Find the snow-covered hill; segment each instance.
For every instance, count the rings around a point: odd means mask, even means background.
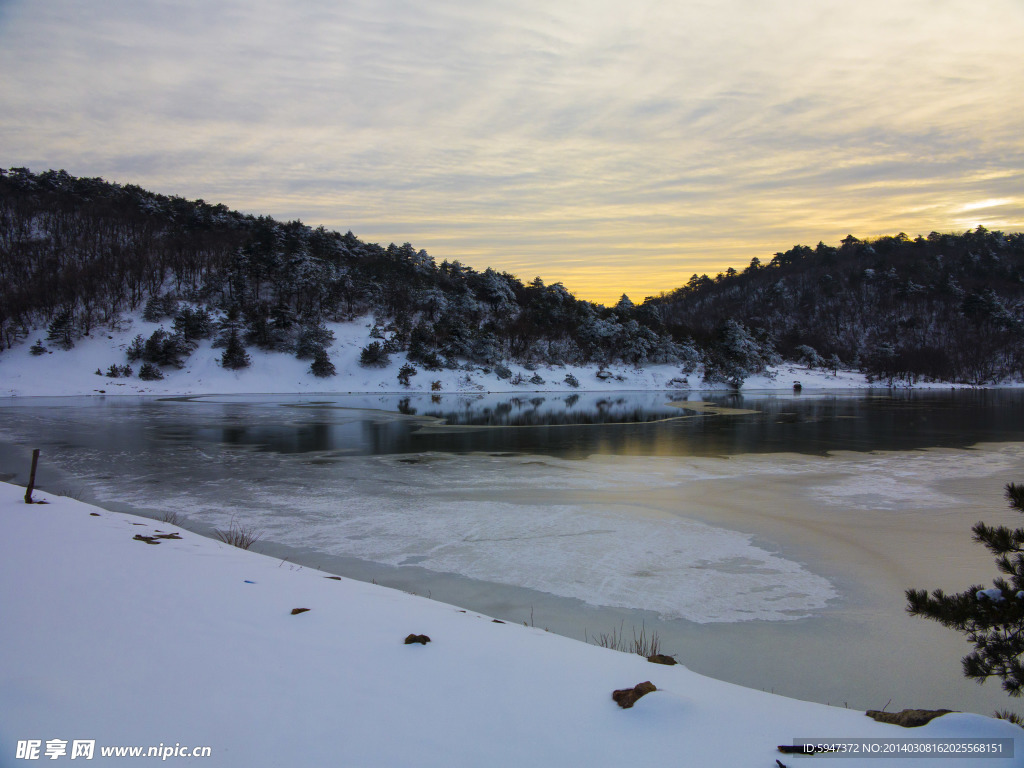
[[[276,393],[485,392],[661,390],[679,391],[724,388],[723,384],[709,385],[701,381],[700,373],[686,373],[676,365],[624,366],[541,366],[534,370],[509,362],[510,375],[502,379],[496,370],[474,365],[467,369],[430,371],[418,366],[407,387],[398,382],[398,372],[406,360],[404,354],[393,354],[385,367],[364,367],[359,364],[360,352],[369,342],[373,320],[369,316],[353,322],[327,324],[335,338],[328,351],[337,373],[321,379],[310,372],[310,362],[289,354],[248,349],[252,362],[248,369],[228,370],[219,365],[223,350],[213,348],[211,340],[203,340],[180,369],[163,367],[163,380],[145,381],[138,378],[139,364],[134,362],[132,378],[106,376],[111,365],[130,365],[125,353],[135,335],[147,338],[160,327],[170,330],[168,324],[147,322],[137,315],[122,320],[117,330],[98,329],[67,351],[52,347],[43,355],[31,355],[29,346],[46,331],[39,331],[26,342],[0,353],[0,396],[38,396],[144,394],[173,395],[217,393]],[[744,383],[744,390],[778,389],[791,390],[796,380],[806,389],[868,387],[863,374],[845,371],[831,372],[788,365],[774,369],[770,374],[751,377]],[[572,386],[565,378],[575,376],[579,387]],[[544,383],[529,382],[537,375]]]

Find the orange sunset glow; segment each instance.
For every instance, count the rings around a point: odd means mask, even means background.
[[[716,273],[800,244],[834,244],[844,237],[960,231],[978,226],[1009,231],[1024,229],[1024,67],[1024,5],[1018,0],[905,0],[755,2],[751,0],[611,3],[604,0],[409,3],[397,0],[168,2],[155,0],[6,0],[0,8],[0,164],[92,176],[355,234],[371,242],[409,242],[436,257],[564,284],[576,296],[608,304],[626,292],[635,302],[685,283],[692,273]]]

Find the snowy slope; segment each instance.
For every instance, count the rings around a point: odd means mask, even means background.
[[[743,688],[526,627],[493,622],[490,618],[375,585],[341,579],[240,550],[171,526],[39,493],[49,505],[25,505],[22,488],[0,483],[0,766],[31,764],[16,757],[17,743],[38,740],[43,760],[48,740],[66,740],[69,755],[73,739],[95,741],[94,764],[118,764],[122,760],[100,756],[102,746],[210,746],[212,756],[184,762],[213,766],[604,766],[617,765],[768,766],[802,764],[804,757],[779,755],[775,747],[799,737],[822,739],[976,737],[1016,739],[1018,759],[956,759],[957,767],[1024,765],[1024,731],[1011,724],[976,715],[949,714],[913,731],[876,723],[859,712],[792,700]],[[613,703],[610,692],[649,680],[659,688],[626,711]],[[842,762],[844,766],[908,766],[903,759],[866,758]],[[409,633],[429,635],[428,645],[402,643]],[[178,533],[153,545],[134,537]]]
[[[111,394],[300,393],[428,392],[434,390],[447,393],[458,392],[571,391],[575,389],[564,380],[569,373],[577,378],[580,390],[592,391],[712,389],[696,375],[683,373],[678,365],[652,365],[640,369],[623,365],[609,366],[607,378],[598,378],[598,366],[541,367],[534,371],[512,363],[508,368],[524,380],[520,385],[474,365],[474,370],[417,371],[407,388],[398,383],[397,373],[406,360],[403,354],[391,355],[390,364],[383,368],[365,368],[358,364],[361,349],[369,343],[373,320],[368,317],[354,322],[328,324],[336,339],[328,350],[337,375],[320,379],[310,373],[310,360],[297,360],[293,355],[248,349],[253,365],[238,371],[223,369],[219,363],[222,350],[212,348],[210,340],[204,340],[180,370],[164,368],[164,380],[146,382],[138,378],[139,363],[133,364],[133,378],[111,378],[94,372],[128,364],[125,351],[137,333],[147,338],[162,324],[147,322],[137,316],[123,320],[118,330],[100,330],[78,341],[72,350],[51,349],[47,355],[31,356],[29,346],[46,333],[41,330],[18,346],[0,353],[0,396],[45,396]],[[745,390],[773,389],[790,390],[798,379],[805,389],[866,387],[867,383],[862,374],[840,371],[837,377],[827,372],[786,365],[765,376],[750,377],[744,385]],[[543,384],[525,383],[536,374],[544,380]],[[169,321],[162,326],[170,331]]]

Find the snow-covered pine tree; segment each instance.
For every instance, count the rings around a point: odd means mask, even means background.
[[[221,359],[221,367],[236,370],[247,367],[251,364],[251,359],[246,351],[241,339],[242,325],[240,319],[240,311],[237,306],[230,306],[225,317],[218,324],[218,334],[212,345],[213,348],[224,348]]]
[[[755,338],[753,333],[742,324],[729,317],[718,330],[716,340],[708,351],[708,357],[705,363],[705,380],[726,382],[738,389],[748,376],[762,372],[777,359],[770,344],[767,340],[762,343]]]
[[[813,369],[814,368],[825,367],[825,361],[814,348],[805,344],[796,347],[794,354],[798,362],[802,363]]]
[[[993,676],[1002,679],[1002,687],[1010,696],[1019,697],[1024,693],[1024,665],[1021,658],[1024,653],[1024,528],[993,527],[979,521],[973,528],[974,540],[982,544],[995,555],[996,567],[1004,575],[995,579],[991,588],[974,585],[959,594],[947,595],[939,588],[929,595],[926,590],[909,589],[906,593],[908,614],[930,619],[961,633],[974,645],[974,650],[962,659],[963,675],[981,683]],[[1006,495],[1011,508],[1024,513],[1024,485],[1006,485]]]

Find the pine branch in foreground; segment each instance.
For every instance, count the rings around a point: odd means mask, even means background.
[[[980,521],[972,528],[974,540],[982,544],[994,554],[997,568],[1004,576],[994,579],[992,588],[973,585],[963,592],[948,596],[941,590],[935,590],[930,594],[925,590],[910,589],[906,591],[907,605],[908,614],[933,620],[964,635],[975,649],[962,659],[963,674],[981,684],[991,677],[998,677],[1002,682],[1002,687],[1010,696],[1019,697],[1024,693],[1024,664],[1021,659],[1024,654],[1024,528],[1011,529],[1005,526],[989,526]],[[1024,512],[1024,486],[1010,483],[1006,488],[1006,495],[1011,508]]]

